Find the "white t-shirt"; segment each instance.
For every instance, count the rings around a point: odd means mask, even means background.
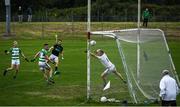
[[[162,97],[162,100],[167,101],[169,101],[176,100],[176,96],[179,92],[179,89],[177,85],[176,80],[169,76],[170,75],[166,75],[161,79],[160,83],[159,88],[160,86],[160,95],[158,96]]]
[[[105,53],[101,56],[97,56],[97,57],[103,65],[107,68],[112,66],[113,65],[111,61],[110,61]]]

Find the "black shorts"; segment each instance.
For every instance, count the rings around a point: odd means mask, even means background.
[[[144,18],[143,22],[144,20],[144,22],[148,22],[148,18]]]

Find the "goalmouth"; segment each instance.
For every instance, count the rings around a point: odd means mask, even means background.
[[[119,54],[119,60],[121,59],[122,64],[124,69],[123,70],[126,76],[128,89],[129,92],[133,103],[139,103],[147,100],[152,101],[156,101],[159,97],[159,82],[161,78],[161,74],[162,70],[167,69],[170,71],[170,75],[174,77],[177,81],[179,86],[180,85],[178,77],[171,55],[165,36],[163,31],[159,29],[147,29],[139,28],[141,29],[136,28],[136,29],[113,30],[111,31],[97,31],[91,32],[89,33],[89,37],[93,35],[97,37],[98,38],[97,42],[101,37],[102,35],[111,39],[115,42],[117,47],[114,47],[114,50],[118,50]],[[87,98],[90,98],[92,91],[91,88],[94,88],[98,86],[97,84],[93,86],[93,82],[96,82],[90,79],[90,77],[93,78],[91,74],[97,70],[93,71],[94,68],[92,70],[91,64],[91,60],[88,66],[87,66],[90,71],[86,74],[89,79],[87,79],[87,90],[88,88],[87,94]],[[92,47],[88,44],[90,49],[95,47]],[[91,56],[87,54],[89,59],[90,57]],[[139,66],[137,63],[139,59]],[[138,44],[140,48],[138,50]],[[92,83],[92,87],[90,83],[90,81]],[[111,94],[112,94],[114,90],[112,90]],[[139,56],[138,58],[138,54],[139,52]],[[119,89],[114,89],[117,90]]]

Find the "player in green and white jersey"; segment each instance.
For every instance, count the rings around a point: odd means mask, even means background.
[[[43,74],[45,79],[46,80],[48,84],[54,83],[54,81],[52,79],[52,70],[51,66],[46,62],[50,61],[49,57],[48,56],[48,51],[49,49],[48,44],[44,44],[44,48],[42,49],[38,52],[36,54],[34,57],[35,58],[30,61],[33,62],[34,62],[37,57],[39,57],[38,66],[39,64],[40,72],[41,70]]]
[[[19,71],[20,61],[20,54],[28,63],[29,61],[25,56],[21,50],[22,49],[18,48],[18,42],[16,41],[13,42],[13,47],[9,49],[11,50],[7,51],[9,50],[5,50],[6,55],[7,54],[11,54],[11,67],[4,70],[3,76],[4,75],[5,76],[6,75],[8,71],[10,71],[14,69],[16,70],[14,77],[13,75],[14,80],[16,78]]]

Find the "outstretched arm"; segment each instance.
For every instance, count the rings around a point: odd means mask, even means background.
[[[98,56],[95,54],[91,52],[90,51],[90,55],[93,57],[98,59]],[[87,53],[87,49],[86,51],[83,52]]]
[[[23,58],[28,62],[29,62],[29,61],[21,50],[20,49],[20,53]]]
[[[98,56],[93,53],[90,52],[90,55],[93,57],[98,59]]]
[[[37,52],[34,57],[31,61],[32,62],[34,62],[37,57],[39,56],[39,52]]]
[[[8,53],[12,52],[12,48],[11,48],[8,50],[3,51],[6,53],[4,54],[10,54]]]
[[[21,55],[25,60],[26,58],[23,52],[21,52]]]
[[[52,47],[50,47],[48,51],[50,52],[50,51],[54,49],[53,45]]]

